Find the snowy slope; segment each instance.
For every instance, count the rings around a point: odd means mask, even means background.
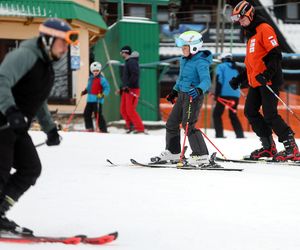
[[[20,224],[35,230],[36,234],[49,235],[70,235],[86,233],[93,236],[118,230],[120,237],[116,242],[106,246],[93,246],[81,245],[73,246],[49,244],[32,245],[0,244],[0,250],[53,250],[76,249],[80,250],[97,248],[115,250],[234,250],[267,250],[282,249],[287,250],[300,249],[300,241],[298,234],[300,227],[300,167],[290,167],[263,165],[239,165],[228,163],[223,165],[234,167],[245,167],[244,172],[218,172],[188,171],[173,169],[155,169],[127,166],[109,167],[105,160],[108,158],[117,163],[129,163],[130,157],[144,162],[164,148],[164,130],[146,135],[127,135],[116,132],[105,134],[71,132],[62,134],[64,143],[58,147],[43,146],[38,149],[43,165],[43,172],[35,187],[28,191],[9,213],[8,216]],[[228,139],[214,139],[212,130],[207,133],[226,156],[238,158],[259,146],[258,140],[252,134],[247,134],[247,139],[235,139],[227,132]],[[31,132],[34,142],[39,143],[45,139],[44,133]],[[209,143],[210,152],[215,151]]]

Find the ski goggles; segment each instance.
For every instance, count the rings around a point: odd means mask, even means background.
[[[237,22],[243,17],[239,14],[234,14],[236,15],[232,15],[231,18],[232,22],[236,23]]]
[[[39,28],[39,32],[43,34],[55,37],[60,38],[64,40],[70,45],[77,45],[79,42],[79,32],[74,30],[64,31],[57,30],[49,27],[47,27],[42,24]]]
[[[180,38],[176,38],[175,41],[177,47],[181,47],[186,45],[190,46],[191,45],[196,45],[202,42],[202,39],[196,40],[189,42],[191,41],[186,41]]]

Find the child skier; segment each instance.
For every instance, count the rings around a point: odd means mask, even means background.
[[[107,127],[105,119],[102,113],[102,106],[104,102],[104,97],[108,95],[110,91],[110,86],[108,82],[105,77],[101,75],[102,65],[98,62],[93,62],[90,66],[90,70],[92,74],[88,80],[87,88],[81,92],[81,96],[88,94],[87,99],[87,103],[84,112],[84,116],[85,126],[86,130],[91,132],[94,131],[93,121],[92,116],[94,112],[96,119],[96,130],[99,130],[104,133],[107,133]]]

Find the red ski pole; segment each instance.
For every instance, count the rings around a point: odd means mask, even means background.
[[[203,131],[202,133],[202,131],[199,127],[198,129],[202,134],[211,144],[222,156],[224,159],[227,159],[225,156],[218,148],[209,138]]]
[[[66,127],[62,130],[67,131],[68,131],[69,126],[73,118],[79,104],[82,98],[82,96],[81,96],[76,106],[75,107],[74,111],[72,112],[66,124]]]
[[[229,109],[234,113],[238,112],[237,111],[237,110],[232,108],[232,102],[226,102],[223,100],[227,100],[219,97],[217,99],[218,103],[219,102],[226,107],[228,107],[228,109]]]

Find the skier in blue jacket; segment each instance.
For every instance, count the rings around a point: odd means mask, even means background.
[[[105,77],[101,75],[102,65],[98,62],[93,62],[90,66],[90,70],[93,75],[90,75],[86,89],[81,92],[81,96],[88,94],[87,99],[87,103],[84,112],[84,117],[86,130],[91,132],[94,131],[92,116],[94,112],[96,119],[96,124],[97,130],[100,129],[100,132],[107,133],[107,127],[105,119],[102,113],[102,106],[104,102],[104,97],[108,95],[110,91],[110,86],[108,82]]]
[[[208,158],[209,154],[205,141],[200,131],[195,127],[204,98],[204,94],[207,93],[211,85],[211,81],[209,69],[212,62],[212,55],[210,51],[201,49],[203,44],[202,35],[195,31],[186,31],[179,36],[176,40],[176,45],[182,48],[183,55],[180,60],[180,70],[178,78],[175,85],[166,99],[174,105],[166,124],[166,149],[158,156],[151,158],[153,162],[154,159],[162,161],[179,161],[181,152],[180,137],[180,123],[185,130],[187,122],[189,122],[189,127],[187,135],[192,152],[191,156],[188,160],[191,165],[201,166],[209,164]],[[190,116],[188,120],[189,105],[190,107]],[[192,101],[190,105],[190,98],[192,98]],[[177,99],[175,103],[175,98]]]
[[[230,85],[229,82],[232,78],[237,76],[239,74],[238,67],[232,59],[232,53],[221,53],[221,59],[222,63],[218,64],[216,68],[216,84],[215,95],[216,105],[213,111],[213,116],[216,138],[224,138],[223,126],[222,119],[222,115],[225,109],[225,105],[229,107],[229,117],[237,138],[244,138],[243,128],[237,115],[237,107],[239,102],[240,94],[240,87],[234,90]]]

